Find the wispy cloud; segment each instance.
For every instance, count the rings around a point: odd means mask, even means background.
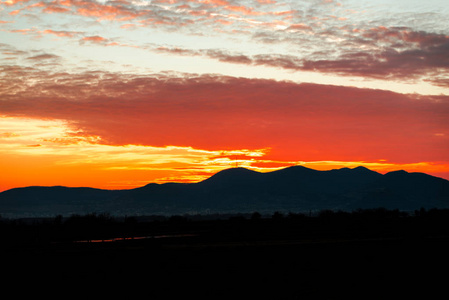
[[[47,29],[42,31],[41,31],[38,33],[45,34],[51,34],[60,37],[65,37],[72,38],[77,36],[83,34],[83,32],[75,31],[57,30]]]
[[[18,49],[8,44],[6,44],[0,43],[0,53],[5,57],[8,59],[13,58],[13,59],[27,55],[27,52],[22,50],[18,50]]]
[[[367,78],[400,80],[404,81],[418,79],[424,79],[434,83],[432,79],[437,74],[449,73],[449,36],[422,32],[414,32],[407,29],[392,29],[382,28],[363,33],[366,39],[357,42],[360,47],[371,47],[372,51],[349,50],[332,59],[322,59],[321,57],[326,56],[326,51],[305,57],[282,54],[266,54],[248,55],[241,53],[234,53],[217,49],[202,49],[198,50],[166,47],[158,47],[153,50],[179,55],[203,56],[223,62],[266,66],[298,71],[314,71],[349,76],[358,76]],[[445,84],[448,76],[435,80],[435,84]],[[389,45],[378,46],[383,41]],[[328,57],[334,56],[329,53]]]
[[[41,61],[46,60],[44,61],[51,60],[57,60],[61,57],[60,56],[53,54],[39,54],[41,55],[37,55],[26,58],[29,60],[37,61]]]

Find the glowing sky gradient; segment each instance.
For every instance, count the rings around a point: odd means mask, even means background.
[[[449,6],[446,0],[368,0],[135,0],[102,1],[72,0],[35,1],[31,0],[2,0],[0,6],[0,191],[15,187],[38,185],[86,186],[111,189],[139,187],[150,182],[197,182],[220,170],[238,165],[263,172],[298,164],[321,170],[362,165],[382,173],[400,169],[427,173],[449,179],[449,21]]]

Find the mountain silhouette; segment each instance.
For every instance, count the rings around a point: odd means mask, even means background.
[[[152,183],[139,188],[124,190],[107,190],[90,188],[48,187],[29,187],[12,189],[0,193],[0,215],[4,217],[37,217],[94,213],[108,213],[112,215],[146,215],[159,214],[164,215],[222,213],[244,213],[257,211],[261,213],[286,212],[307,212],[327,209],[351,211],[351,210],[383,207],[387,209],[412,210],[423,208],[449,208],[449,181],[422,173],[409,173],[405,171],[394,171],[384,175],[363,167],[334,169],[329,171],[319,171],[301,166],[294,166],[271,172],[262,173],[242,168],[233,168],[220,171],[204,181],[196,183],[172,183],[158,184]]]

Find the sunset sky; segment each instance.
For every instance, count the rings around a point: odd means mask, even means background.
[[[202,180],[223,169],[238,166],[264,172],[297,165],[323,170],[362,165],[381,173],[402,169],[412,172],[422,172],[449,179],[449,6],[447,0],[121,0],[114,1],[76,0],[36,1],[32,0],[0,0],[0,190],[33,185],[85,186],[109,189],[135,188],[153,182],[194,182]]]

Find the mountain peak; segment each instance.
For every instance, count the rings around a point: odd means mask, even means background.
[[[403,170],[398,170],[396,171],[392,171],[385,174],[385,175],[392,176],[403,176],[409,174],[407,171]]]
[[[249,174],[260,173],[243,167],[236,167],[234,168],[230,168],[222,170],[213,175],[212,177],[218,175],[222,176],[225,175],[230,175],[245,174]]]
[[[241,167],[237,167],[235,168],[231,168],[222,170],[216,173],[202,182],[214,182],[219,181],[240,180],[244,180],[254,175],[258,176],[257,175],[261,174],[261,173],[248,169]]]
[[[351,168],[345,167],[338,169],[333,169],[329,171],[331,172],[339,172],[347,174],[377,174],[381,175],[378,172],[371,170],[363,166],[358,166],[354,168]]]
[[[355,168],[353,169],[355,170],[359,170],[370,171],[372,171],[367,168],[363,166],[359,166]]]
[[[378,172],[371,170],[363,166],[359,166],[351,170],[358,172],[359,173],[374,173],[379,174]]]
[[[293,165],[295,166],[291,166],[281,169],[271,172],[272,173],[295,173],[302,172],[300,173],[309,172],[316,172],[318,171],[301,165]]]

